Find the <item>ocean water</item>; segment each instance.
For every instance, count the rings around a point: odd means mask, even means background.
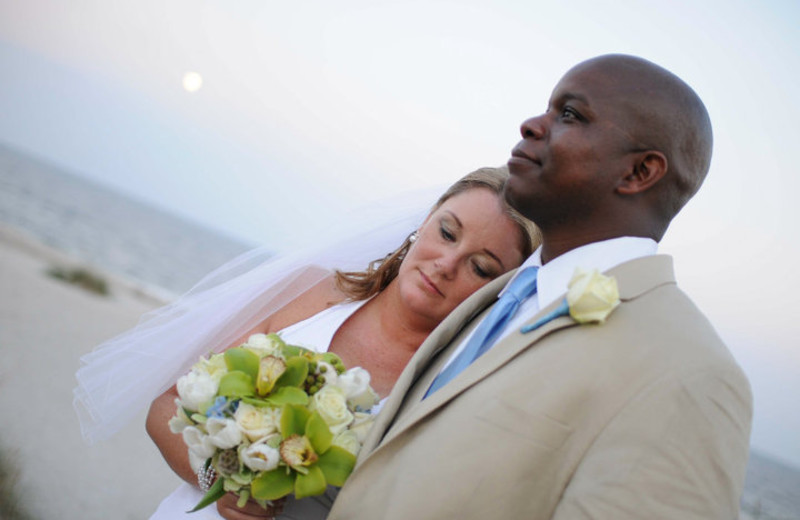
[[[70,254],[96,267],[168,295],[181,294],[193,286],[204,275],[252,246],[131,198],[79,176],[70,174],[55,166],[0,144],[0,223],[20,229],[47,245]]]
[[[102,269],[142,284],[176,294],[186,291],[204,275],[252,246],[145,204],[0,144],[0,223],[19,228],[46,244],[66,252]],[[741,503],[743,520],[800,520],[800,469],[788,466],[753,451],[751,456]]]
[[[756,452],[751,452],[741,504],[742,506],[743,518],[767,520],[800,520],[800,469],[788,466]]]

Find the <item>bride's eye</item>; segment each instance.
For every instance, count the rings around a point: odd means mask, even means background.
[[[449,242],[454,242],[456,239],[455,234],[444,224],[443,223],[440,227],[440,234],[443,239]]]
[[[476,275],[480,277],[486,279],[493,279],[495,276],[491,269],[484,266],[479,262],[473,262],[473,269]]]

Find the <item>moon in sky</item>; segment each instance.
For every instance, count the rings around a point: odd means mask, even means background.
[[[195,72],[186,72],[183,77],[182,83],[184,90],[190,93],[193,93],[197,91],[202,87],[203,83],[203,78],[199,73]]]

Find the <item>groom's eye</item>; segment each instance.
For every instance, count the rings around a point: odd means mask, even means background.
[[[573,107],[567,106],[562,109],[561,114],[561,118],[565,120],[582,120],[581,115]]]

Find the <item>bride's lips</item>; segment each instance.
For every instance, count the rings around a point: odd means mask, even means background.
[[[525,152],[518,147],[516,147],[512,150],[511,157],[508,161],[509,165],[514,164],[518,164],[524,166],[529,166],[532,164],[539,166],[541,166],[541,161],[535,155],[529,154]]]
[[[427,289],[433,293],[437,294],[441,296],[445,296],[434,283],[421,271],[419,271],[424,284]]]

